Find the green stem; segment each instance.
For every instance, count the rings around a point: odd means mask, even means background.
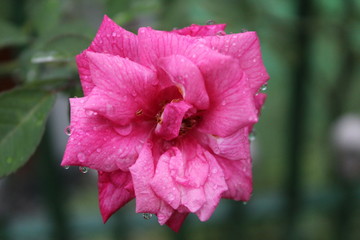
[[[295,37],[296,46],[295,50],[298,57],[296,65],[293,72],[294,76],[294,80],[291,91],[289,105],[290,108],[288,117],[289,129],[289,137],[287,151],[288,167],[286,179],[287,204],[286,209],[286,215],[287,219],[285,229],[285,239],[294,239],[296,236],[296,224],[297,218],[301,205],[301,197],[302,193],[301,188],[301,161],[303,156],[304,146],[304,141],[306,133],[306,117],[308,106],[306,91],[306,87],[310,85],[310,78],[309,74],[310,66],[310,36],[308,24],[311,14],[311,0],[297,0],[298,12],[298,19],[299,23]]]
[[[53,155],[52,147],[50,144],[49,132],[45,130],[45,134],[41,142],[40,147],[40,164],[39,168],[40,174],[40,180],[42,184],[43,195],[45,203],[46,203],[52,224],[52,234],[51,239],[58,240],[71,240],[69,224],[69,220],[66,214],[66,210],[65,205],[67,196],[62,186],[61,175],[59,174],[60,166],[56,163],[55,158]]]

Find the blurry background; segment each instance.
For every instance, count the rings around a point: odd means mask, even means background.
[[[0,6],[0,90],[5,91],[19,85],[40,86],[60,90],[39,148],[27,164],[14,174],[0,180],[0,240],[82,239],[91,240],[155,240],[183,239],[200,240],[223,239],[327,239],[360,239],[360,25],[360,0],[240,0],[1,0]],[[254,192],[251,201],[245,203],[223,200],[209,221],[203,224],[194,216],[189,217],[178,234],[158,225],[155,217],[149,220],[134,212],[134,202],[130,203],[116,214],[104,225],[98,210],[96,173],[90,170],[86,175],[74,167],[66,170],[59,166],[67,138],[63,130],[68,124],[68,97],[82,96],[78,79],[74,56],[87,47],[95,34],[105,13],[123,27],[134,32],[140,26],[151,26],[156,29],[169,30],[175,27],[180,28],[193,23],[204,24],[210,19],[218,23],[228,23],[227,32],[256,31],[261,39],[264,62],[271,77],[266,92],[268,96],[260,121],[256,126],[256,136],[252,143],[254,158]]]

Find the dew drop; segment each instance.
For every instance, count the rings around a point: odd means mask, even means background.
[[[89,168],[81,166],[80,165],[79,170],[81,173],[86,174],[88,172]]]
[[[260,89],[262,91],[266,91],[268,87],[267,83],[266,83],[262,85]]]
[[[244,200],[243,205],[247,205],[249,203],[245,201]]]
[[[249,140],[252,142],[256,139],[256,135],[254,130],[250,132],[249,136]]]
[[[77,154],[77,157],[80,162],[84,162],[86,158],[84,153],[81,152]]]
[[[213,170],[212,168],[212,173],[216,174],[218,171],[217,167],[216,169],[215,167]]]
[[[206,23],[206,25],[214,25],[217,23],[213,20],[208,20]]]
[[[100,150],[102,149],[98,148],[96,150],[98,153],[102,151]]]
[[[65,134],[69,136],[71,135],[71,128],[72,127],[68,126],[64,129]]]
[[[123,136],[128,136],[132,131],[132,124],[129,124],[124,126],[118,125],[120,126],[115,127],[115,131],[119,134]]]
[[[168,199],[169,197],[169,201],[173,201],[175,198],[176,197],[172,194],[169,194]]]
[[[62,167],[65,168],[63,169],[67,170],[71,167],[67,165]]]
[[[149,213],[143,213],[143,218],[147,220],[148,220],[152,218],[153,214]]]
[[[87,116],[91,116],[94,115],[94,112],[90,110],[85,110],[85,112]]]

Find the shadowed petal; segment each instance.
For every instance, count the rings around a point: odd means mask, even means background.
[[[178,232],[181,226],[188,215],[190,213],[182,213],[175,211],[166,223],[173,231]]]
[[[107,172],[98,172],[98,180],[99,198],[99,202],[100,210],[105,223],[111,215],[135,197],[130,173],[118,170],[109,173]]]

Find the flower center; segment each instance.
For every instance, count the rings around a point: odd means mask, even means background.
[[[202,118],[198,115],[192,115],[192,116],[185,118],[182,121],[179,132],[179,136],[182,136],[186,134],[186,133],[197,125],[201,119]]]

